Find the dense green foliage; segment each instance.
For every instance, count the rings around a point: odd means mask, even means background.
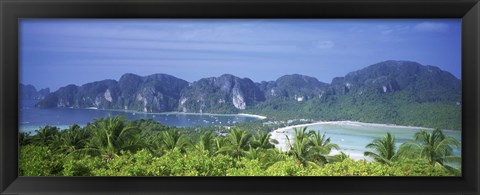
[[[381,162],[353,161],[344,153],[334,156],[329,155],[330,151],[339,147],[318,131],[309,131],[305,128],[296,129],[289,143],[289,152],[280,152],[272,146],[269,134],[259,131],[255,133],[236,127],[230,129],[226,134],[208,130],[191,132],[191,128],[187,129],[167,127],[151,120],[128,121],[120,117],[97,119],[84,127],[73,125],[69,128],[61,131],[57,128],[48,126],[38,129],[35,135],[20,133],[20,175],[25,176],[186,176],[451,176],[460,175],[459,171],[448,166],[445,160],[455,142],[437,132],[429,136],[438,137],[438,143],[432,145],[437,148],[441,147],[433,157],[428,155],[417,155],[413,159],[411,153],[399,152],[406,155],[391,160],[388,164]],[[430,146],[422,141],[426,135],[418,134],[415,138],[423,154],[430,153]],[[431,163],[432,160],[438,163]]]
[[[22,149],[22,153],[29,154],[39,154],[44,158],[35,158],[36,162],[22,163],[21,171],[21,175],[38,176],[53,175],[76,176],[190,176],[451,176],[453,175],[440,166],[432,166],[426,162],[422,161],[408,161],[408,160],[396,162],[391,166],[386,166],[376,162],[367,162],[363,160],[355,161],[348,159],[340,162],[330,163],[323,166],[301,166],[292,156],[285,156],[280,160],[266,167],[262,159],[257,158],[253,159],[243,157],[239,160],[234,160],[230,157],[222,154],[213,156],[204,151],[203,152],[193,151],[182,153],[176,150],[167,153],[162,156],[158,157],[146,150],[142,150],[135,153],[124,153],[119,157],[107,162],[98,157],[85,156],[81,158],[63,158],[59,155],[54,155],[47,158],[44,151],[37,153],[32,153],[31,150],[40,150],[45,148],[34,146],[28,146]],[[51,151],[47,149],[47,152],[51,153]],[[21,157],[25,160],[25,155]]]
[[[365,95],[342,95],[332,96],[320,99],[313,99],[301,102],[282,99],[272,99],[264,102],[247,111],[251,113],[269,116],[270,119],[277,120],[287,120],[293,117],[298,118],[333,121],[338,120],[350,120],[373,123],[392,124],[456,130],[461,130],[461,106],[451,102],[428,102],[420,103],[415,101],[414,97],[404,92],[395,92],[388,95],[377,93],[373,93]]]
[[[294,128],[293,136],[293,144],[288,137],[289,153],[300,162],[304,165],[306,165],[310,163],[314,163],[322,165],[328,163],[326,156],[330,153],[332,149],[339,149],[338,145],[330,143],[330,139],[325,137],[325,134],[320,134],[320,132],[312,131],[307,131],[307,126],[299,129]]]
[[[456,171],[459,167],[452,166],[452,162],[455,165],[460,165],[461,158],[457,156],[453,156],[453,148],[455,147],[460,148],[461,144],[457,140],[452,137],[444,135],[442,131],[437,129],[430,133],[425,131],[417,132],[414,136],[414,141],[404,142],[400,147],[399,153],[412,158],[423,158],[427,160],[429,164],[434,165],[439,164],[437,165],[443,166],[450,170]]]

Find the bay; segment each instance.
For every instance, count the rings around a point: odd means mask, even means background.
[[[339,145],[339,151],[333,151],[332,154],[336,154],[340,152],[344,152],[354,159],[363,159],[372,160],[367,157],[363,156],[363,154],[366,150],[365,146],[373,141],[374,139],[381,138],[388,132],[395,136],[397,149],[401,144],[413,140],[414,133],[424,130],[430,132],[434,130],[432,129],[419,127],[412,127],[381,124],[364,123],[352,121],[331,121],[329,122],[322,122],[281,128],[271,132],[271,138],[276,139],[279,143],[275,145],[280,150],[284,151],[288,150],[288,141],[286,135],[291,141],[293,138],[293,129],[307,126],[307,129],[313,131],[318,131],[325,134],[325,136],[330,138],[331,142]],[[448,136],[452,136],[461,143],[461,130],[443,130],[443,133]],[[454,148],[453,155],[457,156],[461,156],[461,148]]]
[[[29,100],[22,100],[19,109],[19,130],[22,132],[33,132],[43,126],[47,125],[59,127],[61,129],[68,128],[70,125],[75,124],[82,126],[92,122],[96,118],[102,118],[116,116],[125,116],[128,120],[143,119],[152,119],[164,125],[182,127],[205,126],[217,126],[230,125],[238,123],[260,120],[262,118],[238,114],[204,114],[182,113],[173,112],[169,113],[148,113],[110,110],[88,109],[57,108],[47,109],[41,109],[34,106],[37,101]]]

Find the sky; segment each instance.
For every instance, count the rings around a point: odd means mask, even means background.
[[[385,60],[402,60],[415,61],[424,65],[433,65],[449,72],[460,79],[461,71],[461,19],[258,19],[102,19],[20,19],[20,83],[34,85],[37,89],[49,87],[52,91],[69,84],[81,85],[89,82],[107,79],[119,79],[124,73],[132,73],[144,76],[156,73],[165,73],[192,82],[202,78],[217,76],[227,73],[243,78],[247,77],[256,82],[275,80],[279,77],[288,74],[301,74],[314,77],[323,82],[330,83],[332,79]]]

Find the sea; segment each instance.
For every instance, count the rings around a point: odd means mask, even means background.
[[[355,159],[363,159],[372,160],[363,156],[363,152],[368,150],[364,147],[375,139],[384,137],[388,132],[395,136],[397,149],[398,149],[401,144],[408,141],[412,141],[415,133],[424,130],[430,133],[433,129],[417,127],[400,126],[381,124],[364,123],[351,121],[336,121],[334,122],[328,122],[317,124],[311,124],[305,125],[309,131],[318,131],[331,139],[331,143],[337,144],[341,150],[335,152],[343,152],[351,155],[349,156]],[[293,127],[287,127],[279,130],[280,132],[274,137],[281,143],[276,145],[277,148],[284,151],[288,150],[287,144],[288,140],[286,139],[285,135],[292,139],[293,137]],[[441,130],[445,135],[450,136],[456,139],[461,143],[462,134],[460,130]],[[457,156],[461,156],[461,148],[454,148],[453,155]]]
[[[33,100],[22,100],[19,106],[19,132],[29,132],[33,133],[40,128],[46,125],[55,126],[61,129],[65,129],[74,124],[84,126],[97,118],[103,118],[117,116],[125,116],[128,120],[143,119],[152,119],[162,124],[169,126],[185,127],[204,126],[219,126],[232,125],[238,123],[260,120],[260,117],[249,116],[237,114],[198,114],[171,112],[169,113],[148,113],[127,111],[115,110],[85,109],[61,108],[42,109],[35,107],[37,101]]]

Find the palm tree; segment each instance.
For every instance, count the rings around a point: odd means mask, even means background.
[[[397,158],[396,151],[396,143],[395,136],[394,136],[389,133],[387,133],[387,135],[382,138],[378,138],[373,140],[373,142],[367,145],[365,147],[374,151],[365,151],[364,154],[366,156],[372,157],[374,160],[383,164],[387,164],[389,165]]]
[[[244,153],[245,158],[252,160],[256,159],[257,160],[261,163],[261,168],[266,169],[272,165],[280,161],[284,161],[285,159],[285,153],[280,153],[280,151],[274,148],[264,149],[259,147],[255,148],[254,147],[250,147],[250,149]]]
[[[44,146],[48,146],[52,144],[54,139],[54,135],[58,134],[59,132],[58,128],[56,127],[49,126],[47,125],[39,130],[35,130],[36,134],[33,138],[34,141],[39,145]]]
[[[325,135],[315,131],[307,131],[307,127],[303,127],[299,129],[294,128],[293,136],[294,140],[293,145],[290,141],[289,137],[287,135],[288,144],[290,148],[289,153],[295,157],[299,162],[305,166],[309,165],[323,164],[327,163],[327,156],[333,148],[339,149],[338,145],[330,143],[330,138],[327,138]]]
[[[24,146],[29,144],[31,143],[32,135],[31,137],[30,132],[19,132],[19,139],[18,137],[19,141],[19,145],[22,146]]]
[[[227,144],[227,139],[225,137],[221,136],[218,136],[214,138],[214,154],[218,154],[222,152],[218,152],[221,151],[219,150],[227,146],[228,142]]]
[[[229,154],[233,157],[238,159],[242,156],[244,155],[245,151],[249,149],[250,147],[250,140],[252,136],[252,135],[243,130],[238,129],[236,128],[232,128],[230,132],[227,136],[226,139],[228,144],[225,145],[218,150],[217,153],[221,153],[224,152]]]
[[[187,146],[191,144],[189,142],[187,139],[183,133],[182,133],[177,129],[172,129],[174,130],[163,131],[162,134],[162,139],[164,146],[165,150],[170,151],[176,150],[183,151],[184,151]]]
[[[309,138],[307,132],[306,134],[307,127],[303,127],[299,129],[295,128],[294,127],[293,138],[294,140],[293,145],[291,142],[288,136],[287,137],[288,144],[290,148],[289,153],[295,157],[300,163],[306,166],[308,164],[311,154],[311,149],[310,151],[311,146]]]
[[[151,153],[157,156],[161,156],[164,154],[163,147],[163,139],[162,132],[156,131],[147,131],[143,136],[145,141],[144,141],[147,148]]]
[[[212,154],[214,151],[215,140],[213,135],[212,132],[206,132],[201,136],[199,141],[197,143],[195,147],[199,150],[202,151],[208,151],[209,154]]]
[[[440,129],[437,129],[430,133],[426,131],[422,131],[415,133],[414,137],[414,141],[404,142],[400,147],[399,153],[409,156],[424,158],[432,165],[439,164],[448,169],[453,168],[445,164],[450,161],[457,160],[461,157],[456,157],[452,156],[453,152],[453,147],[460,148],[460,143],[454,137],[444,135]]]
[[[330,160],[330,162],[343,162],[345,160],[350,158],[350,156],[343,152],[341,152],[338,154],[333,156]]]
[[[255,148],[251,147],[245,154],[245,156],[247,159],[251,159],[251,160],[255,159],[259,159],[260,158],[262,154],[260,150],[262,149],[260,148]]]
[[[92,125],[93,135],[88,149],[100,154],[103,158],[108,161],[119,155],[121,150],[125,150],[134,151],[144,146],[140,142],[140,138],[138,133],[139,129],[135,127],[130,126],[126,126],[125,121],[125,117],[117,116],[112,118],[96,119]]]
[[[251,144],[252,147],[257,148],[265,149],[274,148],[274,145],[270,143],[270,137],[271,135],[267,133],[261,132],[256,135],[258,136],[253,137],[253,140]]]
[[[71,126],[71,127],[60,134],[57,134],[55,137],[56,146],[57,151],[68,154],[78,151],[81,149],[85,148],[86,145],[91,136],[91,132],[83,129],[79,126],[75,124]]]
[[[275,148],[271,148],[264,151],[263,150],[264,157],[263,155],[262,162],[263,166],[265,169],[274,164],[280,161],[284,161],[287,157],[287,153],[283,152],[281,152],[277,149]]]
[[[329,155],[332,149],[339,149],[339,146],[330,142],[330,138],[325,137],[325,133],[323,134],[317,131],[310,131],[309,134],[313,152],[315,153],[313,157],[314,159],[313,161],[317,163],[323,164],[327,163],[327,160],[326,155]]]

